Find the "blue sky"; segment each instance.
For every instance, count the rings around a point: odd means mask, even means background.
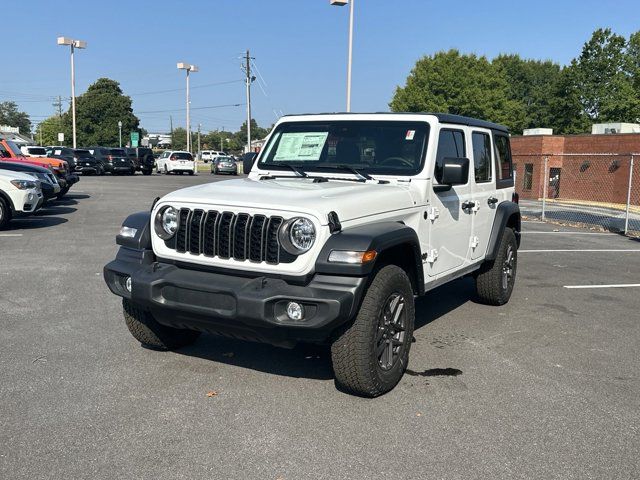
[[[56,45],[56,36],[63,35],[88,41],[88,48],[76,54],[77,94],[102,75],[119,81],[125,93],[130,95],[143,127],[151,131],[168,131],[170,114],[176,127],[185,125],[184,72],[176,70],[176,61],[198,64],[200,71],[192,76],[192,124],[201,123],[203,130],[237,129],[245,118],[245,107],[201,108],[245,102],[239,56],[249,47],[261,75],[263,89],[253,83],[253,113],[260,126],[274,123],[277,113],[344,111],[348,15],[348,7],[330,7],[328,0],[195,0],[77,1],[23,0],[3,9],[3,43],[4,70],[0,78],[0,100],[15,100],[37,122],[55,112],[51,104],[54,96],[70,97],[68,50]],[[577,54],[594,29],[607,26],[625,36],[640,29],[640,2],[636,0],[599,1],[583,0],[492,1],[356,0],[352,111],[386,111],[396,85],[402,85],[418,57],[451,48],[493,57],[500,53],[518,53],[527,58],[550,59],[565,65]]]

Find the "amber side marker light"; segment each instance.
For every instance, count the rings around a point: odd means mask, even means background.
[[[377,254],[376,250],[360,251],[352,251],[332,250],[327,261],[334,263],[361,264],[367,263],[372,261],[376,258]]]

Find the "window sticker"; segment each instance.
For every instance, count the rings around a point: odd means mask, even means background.
[[[274,161],[288,161],[292,160],[307,161],[318,161],[328,136],[328,132],[290,132],[283,133],[280,139]]]
[[[415,130],[408,130],[406,134],[405,140],[413,140],[415,135]]]

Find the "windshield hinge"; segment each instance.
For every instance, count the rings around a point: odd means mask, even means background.
[[[432,249],[427,252],[426,261],[431,264],[432,264],[436,261],[438,257],[438,253],[437,249]]]
[[[428,219],[432,221],[435,221],[439,216],[439,209],[435,207],[430,207],[428,210]]]

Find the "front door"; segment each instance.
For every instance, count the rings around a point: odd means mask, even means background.
[[[430,206],[426,212],[429,229],[429,249],[425,252],[423,261],[425,272],[425,278],[445,273],[462,266],[468,258],[469,241],[472,230],[472,219],[470,211],[462,206],[472,198],[472,184],[468,181],[463,185],[452,186],[450,190],[441,192],[431,191],[430,196]],[[442,166],[445,158],[466,158],[466,134],[464,128],[441,128],[439,134],[438,147],[433,175],[433,185],[437,186],[442,174]]]

